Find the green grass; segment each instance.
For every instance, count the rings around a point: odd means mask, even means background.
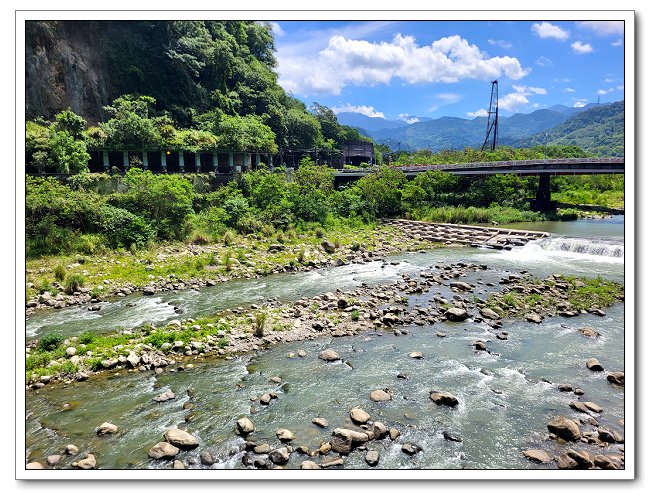
[[[515,222],[527,222],[544,220],[541,213],[509,207],[503,207],[494,205],[486,208],[480,207],[467,207],[457,206],[429,207],[425,209],[416,209],[412,215],[414,219],[434,222],[458,224],[476,224],[496,222],[500,224],[505,224]]]

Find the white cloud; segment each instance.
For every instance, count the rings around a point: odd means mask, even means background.
[[[605,83],[611,83],[617,81],[617,78],[607,78],[603,80]]]
[[[412,124],[415,123],[420,122],[420,119],[417,117],[409,115],[405,113],[403,113],[398,115],[398,118],[408,124]]]
[[[540,56],[534,63],[541,67],[545,67],[552,66],[553,64],[552,60],[544,56]]]
[[[593,47],[588,43],[583,43],[580,41],[576,41],[571,44],[571,47],[575,53],[579,54],[583,54],[590,53],[594,51]]]
[[[539,106],[539,103],[534,103],[533,106],[533,108],[539,108],[540,104]]]
[[[576,108],[581,108],[586,106],[587,102],[584,100],[580,100],[575,102],[573,107]]]
[[[611,43],[611,46],[616,47],[622,46],[623,45],[623,41],[622,39],[618,39],[617,41]]]
[[[617,35],[622,35],[624,32],[624,21],[583,21],[577,23],[580,28],[586,28],[590,29],[600,36]]]
[[[606,95],[606,94],[614,91],[614,88],[611,88],[607,89],[600,89],[597,91],[598,95]]]
[[[570,93],[575,92],[575,89],[570,87],[567,87],[563,89],[563,92]]]
[[[488,39],[489,44],[494,46],[498,46],[502,48],[511,48],[512,46],[513,45],[509,42],[505,40],[498,40]]]
[[[461,100],[461,96],[457,94],[451,93],[441,93],[436,95],[437,98],[444,101],[449,104],[453,104],[456,103]]]
[[[466,115],[473,118],[478,117],[487,117],[488,115],[488,111],[485,109],[480,109],[474,112],[467,112]]]
[[[616,90],[623,91],[624,89],[624,85],[620,85],[616,87]]]
[[[571,81],[571,79],[567,78],[555,78],[552,80],[556,83],[567,83]]]
[[[563,29],[556,25],[544,21],[540,23],[535,23],[531,26],[531,30],[541,38],[554,38],[560,40],[566,40],[569,36],[569,32]]]
[[[547,95],[547,89],[539,87],[533,87],[522,85],[513,85],[512,87],[515,92],[507,94],[499,99],[499,108],[505,110],[514,112],[521,108],[530,102],[528,98],[533,95]]]
[[[337,114],[344,112],[357,113],[373,118],[385,118],[384,113],[379,111],[375,110],[373,106],[367,106],[363,105],[359,106],[348,104],[341,106],[336,106],[331,108],[334,113]]]
[[[394,77],[410,84],[423,83],[453,83],[466,79],[494,80],[502,75],[516,81],[530,73],[530,68],[523,68],[518,60],[512,57],[497,57],[489,58],[475,45],[457,35],[442,38],[427,46],[418,46],[414,37],[398,34],[389,42],[372,42],[349,39],[339,35],[332,36],[324,49],[315,54],[305,54],[297,56],[287,56],[279,51],[278,56],[280,78],[279,82],[285,89],[298,94],[339,94],[347,85],[366,85],[389,84]]]
[[[546,89],[537,87],[532,87],[521,85],[513,85],[513,89],[518,93],[528,95],[537,94],[546,95],[547,93]]]
[[[270,24],[272,28],[273,34],[277,37],[281,37],[286,34],[284,30],[283,30],[278,22],[270,22]]]

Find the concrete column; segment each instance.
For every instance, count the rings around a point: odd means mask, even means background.
[[[243,153],[242,154],[242,161],[243,167],[247,167],[249,164],[249,160],[250,154],[245,152]]]
[[[534,210],[542,212],[554,211],[557,205],[551,201],[550,174],[540,174],[539,179],[538,189],[536,194],[536,198],[534,202]]]
[[[268,155],[268,161],[269,165],[272,169],[274,168],[273,161],[273,155],[269,154],[271,155]]]
[[[214,153],[213,151],[212,156],[212,167],[216,170],[218,167],[218,153]]]
[[[197,172],[200,172],[201,168],[201,156],[199,152],[196,152],[195,155],[195,165]]]
[[[256,166],[259,166],[261,162],[261,157],[260,153],[256,153]]]
[[[180,172],[184,172],[184,156],[183,151],[179,151],[179,168]]]
[[[102,153],[103,163],[103,167],[107,168],[110,166],[109,163],[109,155],[108,151],[103,151]]]
[[[129,160],[128,151],[123,151],[123,165],[124,167],[128,167],[129,165]]]
[[[293,182],[293,178],[294,168],[289,167],[289,168],[286,169],[286,176],[287,182]]]
[[[242,172],[242,166],[238,165],[237,165],[233,168],[235,169],[235,173],[237,174],[241,174]]]
[[[160,154],[160,156],[162,171],[165,172],[167,167],[166,157],[166,151],[162,151]]]
[[[144,150],[142,152],[142,164],[144,168],[147,168],[149,166],[148,161],[148,151]]]
[[[234,165],[234,157],[233,152],[229,152],[228,155],[228,165],[229,167],[233,167]]]

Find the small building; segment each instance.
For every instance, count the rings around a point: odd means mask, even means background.
[[[372,142],[358,141],[345,142],[343,146],[343,159],[345,164],[358,166],[362,163],[367,163],[371,165],[375,164],[376,160],[374,148],[374,144]]]

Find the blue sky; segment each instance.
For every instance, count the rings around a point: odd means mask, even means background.
[[[433,117],[452,116],[471,118],[485,115],[490,99],[491,79],[499,80],[499,112],[507,116],[517,112],[527,113],[556,104],[579,107],[589,102],[611,102],[623,99],[624,54],[622,21],[567,22],[563,21],[331,21],[280,21],[273,21],[281,86],[309,105],[315,101],[338,112],[351,111],[392,119],[419,116]]]

